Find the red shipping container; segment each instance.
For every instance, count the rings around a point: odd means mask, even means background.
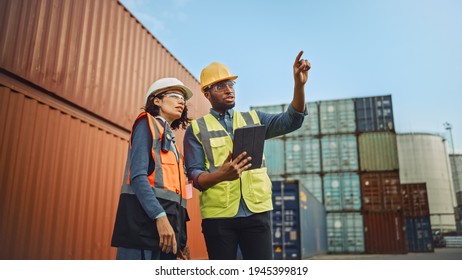
[[[403,213],[405,217],[422,217],[430,215],[429,206],[426,183],[416,183],[412,184],[401,184],[403,196]]]
[[[365,252],[371,254],[403,254],[407,253],[406,244],[406,240],[403,211],[382,211],[380,212],[371,212],[363,213],[365,245]]]
[[[394,211],[401,210],[403,206],[402,193],[398,171],[391,172],[369,172],[361,174],[361,189],[363,201],[362,207],[363,211]]]

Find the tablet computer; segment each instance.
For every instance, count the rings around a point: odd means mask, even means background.
[[[232,158],[234,159],[243,152],[246,151],[248,156],[252,157],[251,163],[252,165],[249,169],[261,168],[263,158],[263,154],[265,137],[265,125],[252,125],[238,128],[234,131],[233,150]]]

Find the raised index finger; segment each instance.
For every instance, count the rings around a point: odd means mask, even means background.
[[[303,50],[301,51],[300,51],[295,60],[295,63],[298,63],[299,62],[302,55],[303,54]]]

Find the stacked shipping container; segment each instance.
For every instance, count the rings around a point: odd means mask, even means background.
[[[195,92],[200,93],[200,85],[196,78],[116,0],[95,1],[91,0],[71,1],[51,0],[47,1],[1,0],[0,5],[0,135],[0,259],[114,259],[116,249],[109,247],[123,173],[128,142],[132,122],[141,111],[145,91],[154,80],[166,76],[176,76]],[[188,229],[192,258],[208,258],[200,228],[200,216],[196,191],[187,206],[191,218]],[[209,103],[201,94],[197,94],[188,102],[190,117],[197,118],[208,112]],[[182,131],[176,137],[182,143]]]
[[[350,253],[373,252],[402,253],[406,251],[401,191],[400,185],[396,135],[394,131],[394,126],[391,96],[379,96],[353,99],[332,100],[306,103],[309,114],[302,128],[285,136],[267,140],[265,144],[265,154],[269,174],[274,179],[299,180],[301,186],[308,190],[324,205],[327,213],[328,252],[333,253]],[[284,111],[288,105],[254,107],[253,109],[270,113],[278,113]],[[375,240],[381,240],[382,247],[371,247]],[[376,226],[390,227],[396,230],[386,232]],[[363,221],[363,214],[368,218]]]
[[[433,245],[432,230],[430,220],[430,212],[427,193],[426,183],[418,183],[416,184],[402,184],[403,198],[403,212],[405,220],[407,243],[408,252],[433,252]]]

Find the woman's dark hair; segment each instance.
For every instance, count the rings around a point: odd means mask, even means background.
[[[185,102],[185,104],[184,109],[180,118],[172,122],[171,127],[173,129],[181,128],[186,129],[191,120],[187,117],[188,109]],[[154,99],[157,96],[151,95],[150,95],[147,100],[145,107],[141,109],[153,116],[157,116],[159,115],[160,107],[154,104]],[[162,99],[165,95],[160,94],[156,98]]]

